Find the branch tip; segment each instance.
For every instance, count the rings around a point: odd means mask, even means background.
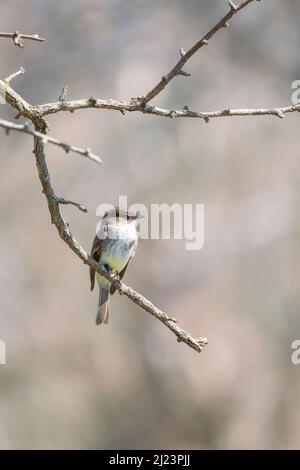
[[[66,198],[55,196],[55,199],[57,204],[66,205],[72,205],[76,207],[81,211],[85,213],[89,212],[88,211],[87,208],[83,205],[79,203],[69,200],[64,199]],[[67,223],[66,225],[68,225]]]
[[[3,80],[6,84],[9,84],[11,80],[15,78],[20,75],[23,75],[25,73],[25,69],[23,67],[19,67],[21,68],[16,72],[10,75]]]

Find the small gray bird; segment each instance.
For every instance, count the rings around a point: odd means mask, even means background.
[[[91,253],[92,258],[100,264],[103,269],[113,276],[118,276],[122,279],[136,250],[138,242],[138,235],[137,228],[139,224],[139,220],[142,216],[138,213],[136,214],[123,210],[117,207],[104,214],[99,231],[96,235],[93,242]],[[114,293],[116,289],[111,283],[92,268],[90,268],[91,291],[93,290],[95,281],[95,274],[99,287],[99,298],[97,310],[96,324],[108,323],[109,319],[109,302],[110,294]]]

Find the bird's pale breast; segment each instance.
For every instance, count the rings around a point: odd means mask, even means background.
[[[112,274],[120,273],[127,263],[132,254],[137,242],[137,233],[135,228],[128,224],[124,224],[116,229],[114,226],[113,234],[109,235],[115,237],[103,239],[101,256],[99,261],[102,266],[108,266]],[[109,288],[111,283],[101,276],[102,275],[97,274],[97,280],[100,285],[105,288]]]

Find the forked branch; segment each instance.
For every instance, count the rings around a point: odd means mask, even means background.
[[[197,42],[186,52],[182,48],[180,51],[181,58],[171,70],[165,75],[161,79],[156,86],[147,93],[143,98],[143,103],[146,104],[161,92],[175,76],[182,74],[183,67],[192,56],[201,48],[208,45],[208,41],[221,29],[229,25],[229,21],[233,16],[244,8],[248,5],[257,0],[243,0],[239,5],[235,5],[232,1],[229,2],[230,9],[228,13],[222,18]]]
[[[136,304],[159,320],[175,334],[178,340],[185,343],[199,353],[207,343],[206,338],[195,339],[188,333],[179,327],[176,320],[159,309],[143,296],[102,270],[100,265],[92,259],[76,240],[73,236],[66,221],[60,211],[60,204],[71,204],[86,212],[85,206],[65,199],[56,195],[52,186],[46,160],[46,143],[50,142],[62,147],[67,151],[74,151],[95,160],[99,159],[88,151],[67,145],[48,136],[48,125],[42,117],[62,111],[74,112],[75,110],[88,108],[107,109],[119,111],[123,114],[127,112],[136,112],[170,118],[181,117],[201,118],[207,121],[211,118],[219,117],[273,115],[283,119],[285,114],[300,111],[300,105],[272,108],[250,109],[232,109],[228,108],[224,110],[205,112],[192,111],[186,106],[181,109],[168,110],[147,104],[156,96],[170,83],[173,78],[179,75],[186,77],[191,75],[182,68],[198,50],[207,45],[212,36],[220,30],[228,25],[231,18],[248,5],[258,0],[245,0],[237,5],[229,1],[230,11],[219,20],[216,25],[186,52],[181,48],[180,53],[180,59],[172,69],[143,97],[132,98],[129,102],[117,100],[104,100],[93,97],[86,99],[71,101],[66,101],[66,87],[58,102],[34,106],[27,102],[10,87],[10,81],[22,72],[18,72],[10,76],[5,80],[0,81],[0,89],[8,104],[18,111],[18,115],[30,120],[34,126],[34,130],[29,129],[27,124],[16,125],[0,119],[0,126],[8,130],[17,130],[21,132],[30,133],[34,138],[34,150],[38,172],[43,191],[46,196],[52,223],[56,225],[59,235],[76,255],[84,262],[110,281],[123,294],[129,298]],[[44,41],[36,35],[30,36],[15,33],[0,33],[0,37],[11,37],[18,46],[22,47],[22,39]]]
[[[56,195],[51,184],[51,180],[46,161],[46,143],[50,142],[63,147],[65,149],[66,144],[56,142],[56,139],[50,138],[47,134],[48,126],[34,106],[29,103],[12,89],[6,82],[0,80],[0,88],[5,89],[5,96],[7,101],[13,108],[17,110],[19,115],[30,119],[35,128],[34,130],[30,129],[27,123],[18,125],[0,119],[0,127],[2,127],[8,132],[12,130],[31,134],[34,138],[34,152],[39,176],[43,191],[47,199],[49,211],[51,216],[51,221],[56,227],[61,238],[82,261],[94,269],[112,282],[120,292],[129,298],[136,304],[159,320],[169,328],[176,336],[178,341],[185,343],[197,352],[201,352],[203,348],[207,343],[207,338],[194,339],[191,335],[177,325],[177,321],[153,305],[149,300],[120,281],[114,278],[109,276],[93,258],[89,256],[72,235],[68,224],[65,220],[60,211],[60,205],[67,204],[71,204],[79,208],[81,211],[86,212],[86,208],[80,204],[65,199]]]
[[[201,352],[203,348],[207,343],[207,338],[194,339],[189,333],[179,327],[175,319],[168,317],[168,315],[156,307],[142,295],[132,289],[122,282],[109,275],[106,271],[102,270],[100,265],[90,256],[87,253],[76,240],[72,234],[60,211],[59,205],[60,201],[55,194],[51,184],[50,177],[46,162],[45,143],[40,139],[35,136],[35,147],[34,149],[39,176],[43,188],[43,192],[47,198],[48,206],[52,221],[55,225],[61,238],[65,241],[74,253],[86,264],[93,268],[117,287],[118,291],[126,296],[136,304],[159,320],[169,328],[176,336],[179,341],[185,343],[197,352]],[[35,125],[39,125],[37,120]]]

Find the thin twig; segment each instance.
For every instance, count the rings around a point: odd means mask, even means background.
[[[186,63],[199,49],[208,44],[208,42],[213,35],[221,29],[228,25],[228,22],[233,16],[255,0],[244,0],[238,5],[234,5],[234,8],[232,2],[230,2],[230,11],[214,26],[196,43],[186,52],[181,49],[181,57],[177,64],[172,68],[170,72],[163,76],[156,86],[152,89],[145,95],[143,99],[143,103],[146,104],[161,92],[171,80],[181,72],[183,67]]]
[[[18,71],[10,75],[6,78],[4,80],[5,83],[8,84],[10,83],[10,81],[20,75],[23,75],[25,72],[25,70],[22,66]]]
[[[11,38],[16,46],[23,48],[24,44],[23,40],[29,40],[43,42],[45,41],[45,39],[40,37],[38,34],[29,35],[20,33],[17,31],[13,33],[0,32],[0,38]]]
[[[73,146],[66,143],[53,137],[47,135],[43,133],[37,131],[30,128],[30,123],[21,124],[17,124],[7,121],[0,119],[0,127],[4,128],[8,134],[11,131],[15,131],[28,134],[41,140],[45,143],[49,142],[50,143],[60,147],[67,153],[72,152],[77,153],[98,163],[103,163],[100,157],[92,153],[90,149],[84,149]]]
[[[88,211],[86,207],[79,203],[69,200],[66,199],[62,197],[56,196],[56,200],[58,204],[67,205],[72,205],[76,206],[79,210],[85,213],[89,212]]]
[[[68,92],[68,86],[66,86],[68,85],[64,86],[61,93],[59,97],[59,101],[62,102],[64,102]]]

